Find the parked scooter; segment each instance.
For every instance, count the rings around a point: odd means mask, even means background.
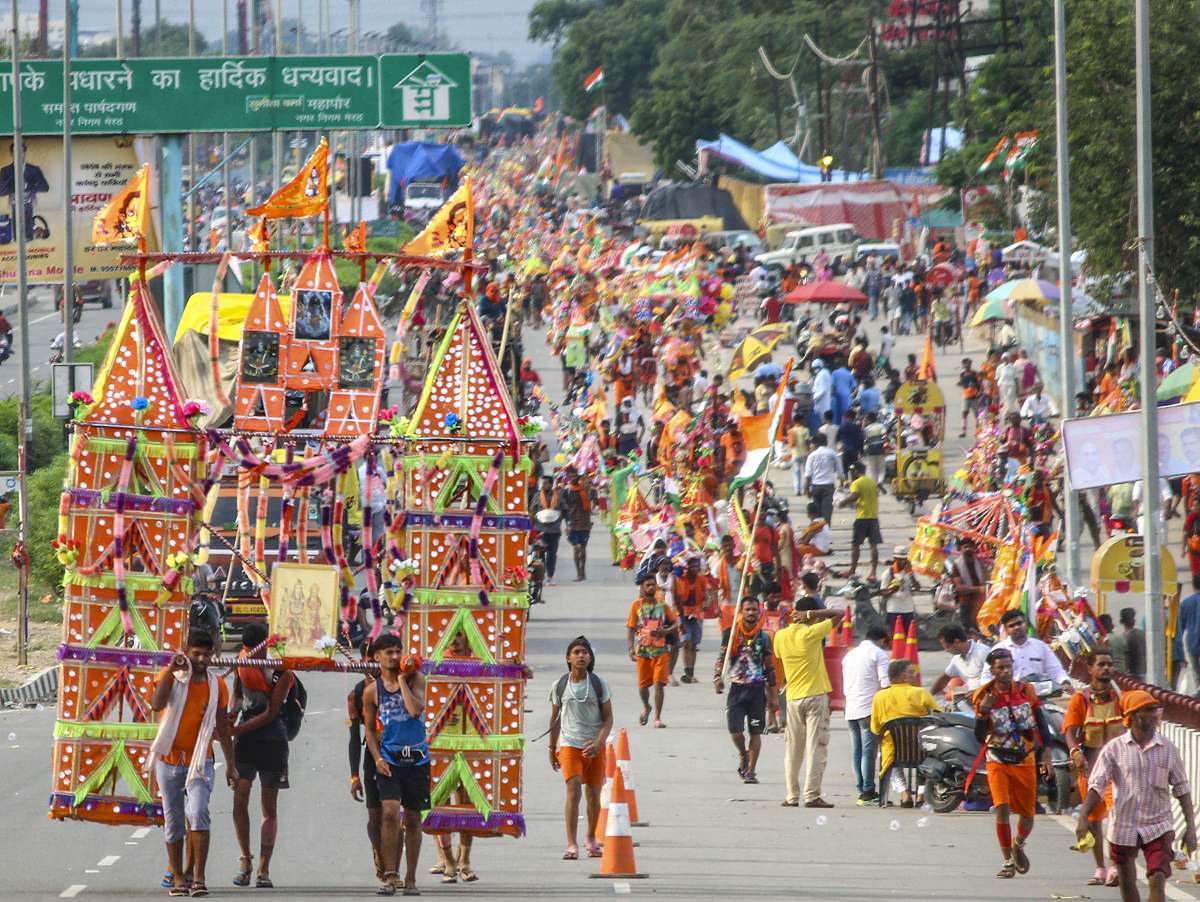
[[[986,755],[979,763],[970,786],[964,785],[980,753],[981,745],[975,737],[975,719],[973,710],[965,697],[960,697],[955,710],[926,717],[920,732],[920,741],[925,757],[917,772],[925,786],[924,799],[937,813],[955,811],[964,800],[990,807],[991,801],[986,772]],[[1071,807],[1074,783],[1071,777],[1068,752],[1062,728],[1065,712],[1054,704],[1043,705],[1050,738],[1052,779],[1048,780],[1039,772],[1039,795],[1045,795],[1053,813],[1059,814]],[[1026,681],[1033,683],[1041,699],[1051,698],[1058,691],[1052,682],[1035,677]]]

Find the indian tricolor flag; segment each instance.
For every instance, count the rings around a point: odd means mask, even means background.
[[[777,387],[772,412],[738,418],[746,450],[746,459],[738,473],[731,482],[729,492],[734,493],[738,488],[758,480],[765,474],[771,454],[773,442],[779,438],[784,406],[783,395],[789,380],[794,358],[789,358]]]
[[[583,84],[586,92],[590,93],[602,84],[604,77],[604,70],[602,65],[596,68],[593,72],[584,79]]]

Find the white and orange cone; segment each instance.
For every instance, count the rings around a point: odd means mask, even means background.
[[[613,779],[602,855],[599,872],[588,876],[592,878],[647,878],[647,874],[637,873],[631,829],[629,802],[622,772],[618,769]]]
[[[608,808],[611,796],[613,778],[617,770],[616,752],[613,738],[610,734],[607,740],[605,749],[606,759],[606,778],[601,791],[599,817],[598,815],[596,835],[602,843],[607,824]]]
[[[640,819],[638,809],[635,784],[633,774],[628,733],[625,728],[620,728],[616,744],[616,763],[618,771],[622,774],[625,791],[628,803],[628,810],[631,826],[649,826],[648,822]]]

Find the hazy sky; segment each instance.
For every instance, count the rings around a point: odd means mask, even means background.
[[[549,59],[549,48],[529,42],[527,36],[527,15],[535,0],[442,0],[442,33],[449,34],[462,49],[495,52],[506,49],[520,64]],[[419,0],[361,0],[362,32],[382,31],[399,20],[416,29],[423,29],[426,21]],[[222,2],[229,2],[231,24],[235,19],[236,0],[194,0],[198,28],[213,41],[219,40],[222,23]],[[90,29],[115,28],[117,0],[79,0],[81,26]],[[317,0],[283,0],[284,19],[295,18],[299,9],[315,31],[317,24]],[[185,23],[188,18],[189,0],[157,0],[164,20]],[[348,0],[328,0],[332,29],[344,28],[348,20]],[[147,27],[154,22],[155,0],[142,0],[142,14]],[[61,20],[63,0],[50,0],[50,19]],[[36,13],[37,0],[19,0],[21,12]],[[125,17],[128,24],[133,0],[123,0]],[[0,12],[0,22],[8,19]]]

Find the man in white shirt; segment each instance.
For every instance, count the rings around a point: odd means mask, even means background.
[[[812,361],[811,367],[813,375],[812,382],[812,407],[810,413],[810,431],[815,432],[823,422],[824,414],[832,409],[832,377],[822,360],[818,358]]]
[[[845,714],[852,741],[852,765],[859,794],[857,805],[864,806],[879,799],[875,784],[875,763],[878,738],[869,730],[873,698],[880,689],[888,686],[889,642],[888,631],[880,624],[869,628],[865,639],[845,655],[842,662],[843,688],[846,701]]]
[[[1032,392],[1023,402],[1020,412],[1023,419],[1035,422],[1044,422],[1058,416],[1058,410],[1052,398],[1044,393],[1041,380],[1034,383]]]
[[[831,525],[833,507],[833,495],[837,481],[843,481],[845,476],[840,455],[828,446],[825,436],[819,433],[812,438],[812,448],[805,462],[803,487],[810,499],[819,505],[821,518]]]
[[[953,656],[947,666],[943,674],[939,676],[931,688],[931,693],[936,696],[944,690],[952,678],[959,677],[967,690],[976,690],[983,682],[982,675],[987,667],[986,658],[991,649],[989,645],[969,639],[964,629],[957,625],[949,625],[941,629],[938,637],[944,650]]]
[[[752,287],[756,291],[761,290],[767,286],[770,280],[770,271],[763,265],[759,263],[750,271],[749,276]]]
[[[1023,613],[1015,608],[1007,610],[1002,616],[1000,621],[1007,635],[996,644],[995,648],[1007,648],[1013,656],[1013,680],[1027,680],[1030,676],[1039,675],[1061,686],[1068,694],[1073,692],[1073,685],[1056,654],[1044,641],[1028,635],[1028,623]],[[981,675],[981,682],[986,683],[992,679],[990,667],[986,667]]]
[[[996,369],[995,377],[1002,404],[1002,410],[1005,415],[1016,410],[1018,406],[1018,375],[1016,366],[1014,362],[1014,355],[1011,351],[1004,354],[1003,361]]]

